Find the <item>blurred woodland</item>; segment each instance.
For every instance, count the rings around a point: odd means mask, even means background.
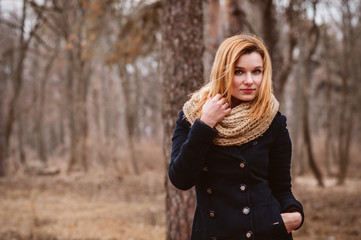
[[[305,205],[306,221],[304,227],[293,235],[298,239],[336,240],[341,239],[361,239],[361,206],[360,139],[361,133],[361,92],[361,1],[355,0],[98,0],[0,0],[0,188],[2,193],[0,197],[0,239],[149,239],[188,239],[194,203],[194,192],[177,192],[166,180],[171,138],[178,112],[190,94],[207,81],[215,52],[220,43],[227,37],[241,32],[255,33],[263,38],[271,54],[273,66],[274,91],[281,105],[281,110],[287,117],[293,145],[292,173],[295,193]]]

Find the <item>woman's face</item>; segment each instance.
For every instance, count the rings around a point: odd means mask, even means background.
[[[256,52],[252,52],[252,53],[241,55],[235,65],[235,69],[234,76],[232,82],[232,107],[235,107],[243,101],[250,101],[255,99],[259,92],[259,90],[263,77],[263,62],[262,58],[260,54]]]

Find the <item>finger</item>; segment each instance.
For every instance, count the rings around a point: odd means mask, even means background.
[[[214,98],[213,99],[217,101],[221,99],[221,95],[220,94],[216,94]]]
[[[228,102],[225,98],[222,98],[218,101],[220,101],[222,105]]]
[[[232,109],[229,107],[225,109],[226,116],[227,115],[230,113]]]
[[[222,106],[225,108],[223,109],[227,109],[229,105],[228,102],[225,102]]]

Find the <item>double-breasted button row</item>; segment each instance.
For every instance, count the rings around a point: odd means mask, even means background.
[[[247,189],[247,185],[245,184],[241,184],[239,188],[240,188],[240,191],[245,192]]]
[[[245,215],[248,215],[250,212],[250,208],[249,207],[245,207],[242,209],[242,213]]]
[[[241,162],[240,165],[241,168],[245,168],[246,166],[245,162]]]
[[[216,237],[211,237],[210,240],[218,240],[218,238]]]
[[[248,231],[246,234],[246,238],[248,239],[252,239],[253,237],[253,232],[252,231]]]
[[[206,166],[202,168],[203,173],[204,172],[208,172],[208,167]]]
[[[211,218],[215,218],[215,211],[211,210],[209,211],[209,215]]]
[[[206,191],[209,195],[213,193],[213,192],[212,188],[207,188]]]

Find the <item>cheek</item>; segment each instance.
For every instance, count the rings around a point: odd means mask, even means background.
[[[239,84],[240,84],[240,80],[239,77],[237,77],[235,76],[232,81],[232,88],[235,89],[233,88],[238,88]]]
[[[257,76],[255,80],[254,78],[254,82],[257,87],[261,87],[260,86],[262,82],[263,76]]]

